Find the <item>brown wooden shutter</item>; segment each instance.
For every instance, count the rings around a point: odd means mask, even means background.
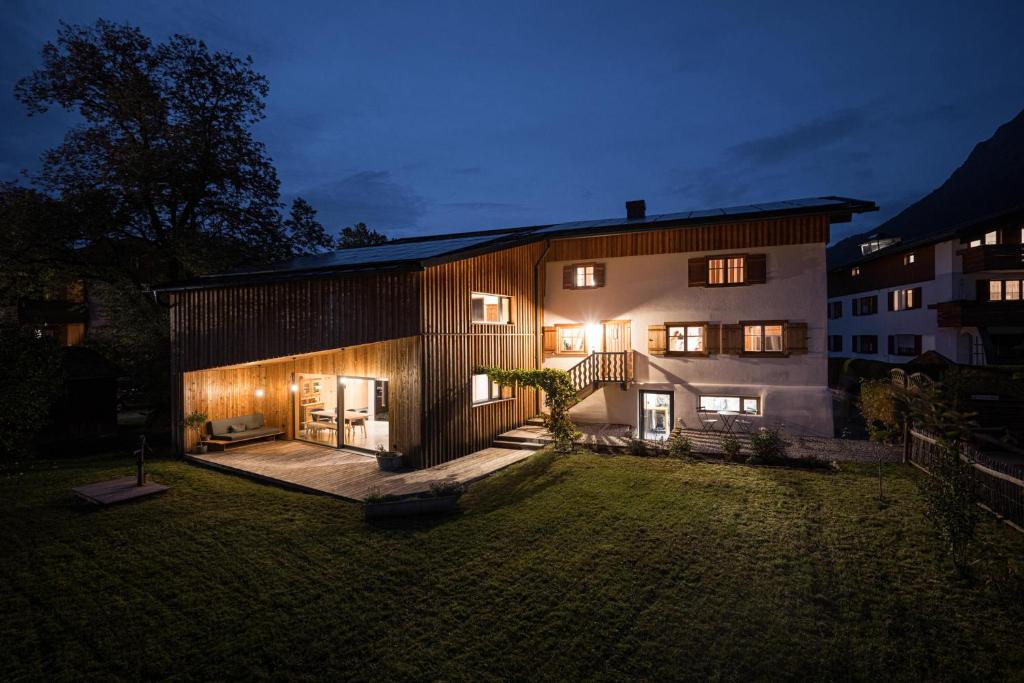
[[[571,265],[567,265],[563,267],[563,289],[575,289],[575,268]]]
[[[543,353],[555,353],[557,349],[557,335],[555,327],[543,327]]]
[[[688,259],[688,286],[693,287],[707,285],[707,259],[704,257]]]
[[[594,287],[601,287],[605,286],[605,263],[598,263],[593,265],[594,271]]]
[[[746,284],[761,284],[766,283],[766,254],[753,254],[747,256],[745,265],[746,269]]]
[[[921,355],[922,351],[922,335],[914,335],[914,347],[915,357]]]
[[[887,293],[887,299],[888,311],[895,311],[895,302],[898,296],[898,291],[892,291]]]
[[[736,324],[721,325],[721,352],[728,354],[740,354],[743,350],[743,329],[741,325]]]
[[[648,328],[648,353],[651,355],[665,355],[667,346],[666,328],[664,324],[661,325],[650,325]]]
[[[721,325],[708,323],[706,327],[706,349],[709,354],[716,354],[720,352],[721,346]]]
[[[988,301],[990,292],[990,280],[986,279],[978,279],[976,283],[977,292],[976,297],[976,301]]]
[[[808,327],[806,323],[786,323],[785,328],[786,342],[785,347],[787,352],[798,354],[807,353],[808,349]]]
[[[914,304],[913,308],[920,308],[922,305],[922,287],[916,287],[912,289],[913,293],[913,300]]]
[[[896,352],[895,335],[888,335],[888,353],[893,356]]]

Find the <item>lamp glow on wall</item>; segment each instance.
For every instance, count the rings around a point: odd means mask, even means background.
[[[597,323],[588,323],[585,327],[585,331],[587,347],[588,351],[596,351],[602,349],[602,326]]]
[[[297,393],[299,389],[299,388],[298,384],[294,383],[293,382],[290,386],[290,391],[293,393]]]
[[[255,396],[258,398],[263,398],[265,394],[264,388],[260,387],[255,390]]]

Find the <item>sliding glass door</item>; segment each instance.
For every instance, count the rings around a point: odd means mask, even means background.
[[[311,374],[297,374],[294,385],[296,400],[296,426],[295,433],[297,439],[326,446],[337,447],[339,443],[338,417],[340,404],[339,378],[335,375]]]

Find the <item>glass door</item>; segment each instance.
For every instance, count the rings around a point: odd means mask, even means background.
[[[295,379],[296,413],[296,439],[332,447],[338,447],[339,439],[338,421],[340,392],[339,387],[339,378],[335,375],[311,374],[298,374]]]
[[[670,434],[674,419],[674,402],[673,393],[669,391],[640,391],[640,417],[639,434],[641,439],[650,440],[666,440]]]
[[[379,378],[339,376],[341,418],[340,419],[342,444],[347,447],[359,450],[374,451],[381,447],[387,450],[392,448],[390,437],[390,401],[388,381]]]

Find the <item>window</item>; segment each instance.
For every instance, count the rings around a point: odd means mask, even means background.
[[[512,397],[511,387],[501,387],[497,382],[491,381],[486,374],[474,374],[472,377],[472,402],[475,404],[485,403]]]
[[[725,411],[742,412],[748,415],[761,415],[760,399],[756,397],[724,396],[700,396],[698,402],[698,410],[714,412]]]
[[[695,354],[702,355],[707,353],[706,340],[706,331],[707,327],[705,323],[694,323],[690,324],[667,325],[667,336],[668,344],[667,351],[670,355],[685,354]]]
[[[994,245],[998,244],[998,231],[991,231],[984,234],[984,245]]]
[[[916,260],[914,253],[904,254],[903,261],[904,266],[914,264]]]
[[[851,276],[855,277],[860,275],[861,274],[861,270],[859,266],[856,266],[851,269]]]
[[[714,258],[708,259],[708,285],[743,284],[746,280],[745,273],[746,269],[744,256],[734,256],[736,257]]]
[[[843,339],[842,335],[828,335],[828,352],[842,352],[843,348]]]
[[[744,324],[744,353],[780,353],[784,352],[783,343],[783,324],[777,324],[765,323],[761,324]]]
[[[873,354],[877,353],[877,335],[854,335],[852,338],[852,351],[856,353],[867,354]]]
[[[842,317],[842,301],[828,302],[828,319],[837,319]]]
[[[509,324],[511,320],[511,297],[478,293],[473,293],[471,297],[471,319],[473,323],[494,324]]]
[[[601,263],[578,263],[564,266],[563,273],[563,289],[589,289],[603,287],[605,283],[605,265]]]
[[[982,242],[979,238],[974,240],[969,241],[969,247],[972,248],[981,246]]]
[[[852,304],[853,316],[859,316],[872,315],[877,313],[877,296],[875,295],[865,297],[861,297],[853,300]]]
[[[916,288],[896,290],[889,292],[889,311],[900,311],[920,308],[922,303],[921,300],[921,287]]]
[[[1020,301],[1022,297],[1023,283],[1019,280],[993,280],[988,282],[988,301]]]
[[[584,325],[556,325],[556,353],[561,354],[586,354],[586,334]]]
[[[920,354],[921,342],[921,336],[910,334],[889,335],[889,354],[900,356],[916,356]]]

